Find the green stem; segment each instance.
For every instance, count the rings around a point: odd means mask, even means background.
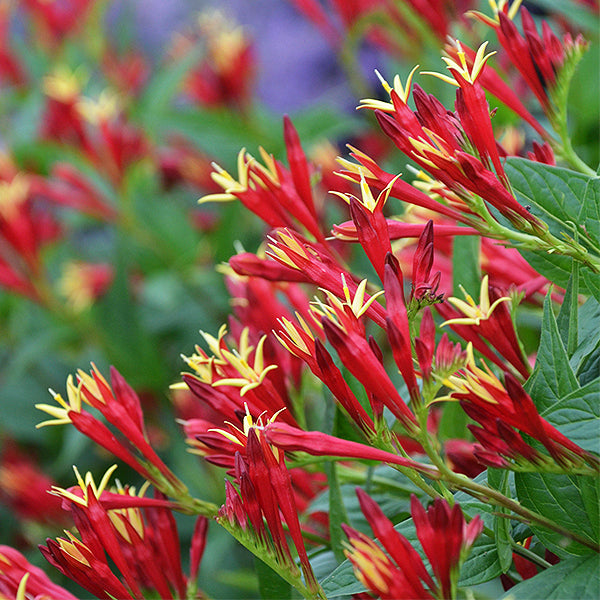
[[[497,490],[477,483],[464,475],[456,473],[449,468],[431,443],[431,438],[426,429],[422,428],[419,441],[433,464],[440,471],[441,480],[445,481],[450,487],[464,492],[484,502],[510,510],[527,522],[534,522],[600,553],[600,545],[569,530],[540,514],[526,508],[516,501],[506,496]],[[420,417],[427,412],[422,410]]]
[[[281,565],[272,552],[262,544],[257,543],[251,535],[238,527],[231,525],[226,518],[216,518],[217,522],[225,529],[242,545],[279,575],[302,595],[306,600],[327,600],[325,593],[320,586],[315,590],[310,590],[301,579],[300,571],[295,564],[287,565]]]
[[[338,474],[342,483],[365,484],[368,480],[371,484],[387,490],[407,494],[414,492],[414,488],[403,485],[395,481],[380,476],[374,475],[369,476],[368,472],[355,470],[340,463],[338,463]]]
[[[453,487],[458,490],[463,491],[484,502],[508,509],[524,519],[526,523],[533,522],[596,551],[600,553],[600,545],[569,530],[540,514],[526,508],[518,502],[491,488],[477,483],[463,475],[457,474],[450,470],[441,460],[435,461],[430,457],[434,463],[438,462],[442,464],[436,464],[442,473],[442,477]]]
[[[586,175],[594,177],[598,174],[579,157],[572,146],[570,138],[566,132],[564,136],[562,132],[559,132],[562,144],[553,143],[553,148],[561,158],[563,158],[573,169]]]

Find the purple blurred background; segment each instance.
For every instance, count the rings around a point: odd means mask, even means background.
[[[345,77],[331,48],[320,32],[285,0],[225,0],[220,2],[192,0],[131,0],[134,6],[136,21],[142,44],[151,50],[158,51],[168,43],[172,32],[186,29],[200,11],[215,7],[244,26],[254,42],[258,67],[257,74],[256,93],[260,102],[276,113],[294,112],[315,102],[352,110],[357,103],[347,86]],[[372,73],[377,64],[376,52],[365,50],[362,63],[366,73]]]

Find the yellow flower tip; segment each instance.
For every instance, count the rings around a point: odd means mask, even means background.
[[[346,204],[350,204],[350,197],[352,197],[348,194],[333,190],[330,190],[326,193],[334,195],[338,197],[343,200]]]
[[[263,353],[264,344],[268,336],[265,333],[260,339],[256,347],[253,368],[256,372],[261,372],[264,368],[264,351]]]
[[[93,125],[97,125],[102,122],[110,121],[118,116],[122,109],[122,101],[118,94],[111,90],[105,88],[96,99],[84,97],[77,101],[76,108],[80,115],[88,122]]]
[[[80,563],[88,567],[92,566],[85,558],[82,553],[77,546],[86,547],[69,532],[65,531],[66,535],[69,537],[69,541],[58,537],[57,541],[62,550]]]
[[[508,11],[507,15],[509,19],[513,20],[516,16],[520,7],[522,0],[514,0]]]
[[[495,54],[495,51],[485,54],[488,42],[484,42],[478,49],[470,72],[468,65],[465,52],[463,50],[459,40],[455,40],[450,43],[453,46],[458,57],[458,62],[449,56],[443,56],[442,59],[446,64],[448,70],[458,73],[463,79],[472,84],[474,84],[479,76],[489,58]],[[457,81],[446,76],[432,72],[428,72],[427,74],[433,75],[443,80],[456,86],[459,85]]]
[[[25,573],[20,580],[16,595],[14,600],[26,600],[26,587],[28,579],[29,579],[30,573]]]
[[[351,173],[360,175],[362,172],[362,166],[355,163],[343,157],[337,157],[336,161],[340,167]],[[333,190],[328,193],[335,193]],[[341,173],[336,173],[341,176]]]
[[[392,103],[382,101],[375,99],[361,99],[359,104],[356,108],[357,111],[363,108],[366,108],[374,110],[380,110],[384,112],[394,112],[394,107]]]
[[[216,428],[212,429],[209,429],[208,432],[213,432],[217,433],[221,435],[233,443],[238,445],[243,446],[243,444],[239,439],[229,432],[225,430]],[[235,429],[239,429],[236,426]]]
[[[469,367],[475,367],[475,361],[474,356],[473,345],[472,341],[467,343],[466,352],[466,366]]]
[[[410,94],[410,90],[415,72],[416,72],[420,65],[416,64],[411,71],[408,76],[406,80],[406,84],[403,86],[399,76],[397,74],[394,79],[394,90],[396,93],[402,100],[405,104],[408,102],[408,98]]]
[[[45,76],[43,79],[42,87],[45,94],[49,97],[64,103],[73,102],[80,95],[83,85],[87,79],[87,75],[81,66],[74,70],[65,65],[60,65],[50,74]]]
[[[30,181],[27,175],[19,172],[13,177],[11,181],[0,181],[0,216],[9,221],[16,219],[19,213],[19,209],[26,201],[28,197],[30,188]]]
[[[390,85],[388,83],[383,77],[379,71],[379,70],[375,69],[374,71],[382,86],[387,93],[390,94],[392,89]]]
[[[456,87],[460,87],[456,80],[444,74],[432,71],[423,71],[419,74],[433,76],[447,83]]]

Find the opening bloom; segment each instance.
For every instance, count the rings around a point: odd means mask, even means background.
[[[396,530],[376,502],[358,487],[356,491],[363,514],[383,549],[365,535],[347,526],[343,526],[351,546],[344,552],[352,563],[357,577],[370,591],[385,600],[410,599],[455,598],[459,569],[469,553],[471,547],[483,529],[483,522],[478,515],[467,524],[458,503],[451,508],[446,500],[438,499],[426,510],[415,496],[411,496],[411,512],[419,541],[435,577],[431,577],[422,559],[406,538]]]

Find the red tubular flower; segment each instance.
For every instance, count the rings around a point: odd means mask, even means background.
[[[334,260],[326,249],[319,244],[311,244],[297,233],[286,230],[278,230],[268,237],[271,241],[267,255],[282,264],[302,272],[316,285],[338,298],[348,298],[352,296],[367,300],[365,313],[377,324],[383,328],[385,320],[385,311],[381,305],[375,302],[368,302],[373,298],[365,293],[364,286],[360,292],[351,274],[346,271]]]
[[[426,382],[431,380],[432,364],[435,347],[435,324],[429,307],[424,308],[420,326],[420,337],[416,337],[414,341],[415,351],[419,365],[420,371],[420,377]]]
[[[64,523],[65,515],[61,508],[60,502],[55,498],[46,495],[54,483],[26,453],[11,442],[4,444],[0,456],[0,502],[7,505],[20,519],[30,520],[41,523]],[[44,503],[40,502],[40,498],[45,498]]]
[[[537,119],[530,113],[513,90],[487,62],[483,67],[478,78],[478,82],[487,90],[533,127],[538,134],[544,139],[549,139],[550,135],[541,125]],[[448,57],[456,62],[460,62],[459,52],[462,52],[467,64],[467,68],[472,71],[476,57],[475,51],[463,44],[458,45],[455,40],[449,40],[444,48],[445,53]]]
[[[37,598],[46,600],[78,600],[72,594],[60,586],[53,583],[41,569],[31,564],[23,555],[13,548],[0,544],[0,596],[9,600],[16,600],[20,598]]]
[[[386,255],[391,252],[391,245],[386,220],[383,214],[383,209],[393,185],[393,179],[375,199],[365,179],[361,177],[360,183],[361,199],[351,194],[345,194],[338,192],[330,192],[345,200],[349,205],[356,235],[360,243],[380,278],[383,279],[383,270]]]
[[[296,308],[299,313],[309,318],[310,308],[309,298],[300,286],[282,282],[274,283],[259,277],[241,277],[235,274],[227,275],[225,282],[233,301],[234,312],[238,323],[230,318],[230,323],[236,334],[240,336],[245,327],[249,330],[248,338],[255,347],[266,332],[271,332],[278,327],[282,319],[287,320],[292,318],[290,307]],[[278,368],[271,371],[269,377],[288,406],[289,384],[300,386],[302,362],[279,344],[272,333],[268,333],[263,346],[265,363],[278,365]]]
[[[512,556],[515,568],[517,572],[523,580],[529,579],[538,574],[538,570],[535,564],[526,558],[513,551]],[[512,588],[517,582],[507,574],[501,574],[501,582],[504,589],[506,591]],[[528,537],[522,544],[522,546],[528,549],[531,545],[532,537]]]
[[[112,388],[92,363],[91,376],[81,370],[77,372],[78,385],[74,383],[72,375],[67,380],[67,402],[58,394],[51,392],[59,406],[36,404],[37,408],[55,417],[36,426],[72,424],[85,435],[131,466],[147,479],[154,481],[161,477],[163,482],[181,489],[181,483],[158,456],[149,442],[143,419],[143,414],[139,398],[116,369],[110,367]],[[99,411],[113,428],[109,428],[90,413],[81,408],[85,404]],[[114,435],[113,430],[120,435],[120,440]],[[156,469],[156,474],[151,474],[152,469]]]
[[[281,411],[269,418],[266,417],[267,410],[254,419],[246,403],[244,417],[238,409],[233,421],[228,421],[220,428],[214,423],[198,419],[191,419],[183,423],[188,443],[194,448],[193,452],[201,455],[209,462],[227,469],[227,474],[237,479],[242,497],[242,505],[234,492],[227,487],[228,499],[222,512],[233,525],[236,521],[245,530],[245,520],[240,519],[239,511],[248,515],[255,531],[261,531],[253,520],[255,511],[260,512],[258,505],[252,504],[252,498],[264,492],[253,490],[257,486],[265,483],[257,483],[256,478],[249,478],[253,472],[249,466],[249,438],[252,432],[260,438],[270,422],[287,411]],[[305,506],[307,502],[307,489],[301,474],[309,475],[296,468],[290,483],[296,506]],[[279,450],[271,448],[271,452],[281,459]],[[241,478],[241,472],[246,473],[245,478]],[[311,475],[311,481],[315,484],[315,478]],[[308,496],[312,497],[315,493],[315,489]],[[239,427],[233,423],[240,423]],[[267,450],[263,448],[265,455]]]
[[[74,312],[81,312],[90,308],[94,302],[106,294],[114,278],[114,271],[112,265],[105,263],[87,263],[79,261],[69,261],[63,265],[63,272],[58,284],[60,294],[65,298],[66,302]]]
[[[184,375],[184,383],[173,387],[188,386],[197,397],[205,402],[225,419],[237,421],[236,412],[240,411],[244,401],[255,418],[264,412],[274,414],[284,408],[289,408],[289,400],[285,386],[276,387],[277,380],[271,381],[269,373],[279,367],[272,362],[266,365],[264,350],[268,335],[262,335],[255,346],[251,344],[249,327],[244,327],[240,332],[237,350],[230,349],[225,340],[227,329],[222,325],[217,338],[201,332],[213,355],[208,354],[197,345],[195,353],[189,357],[183,357],[189,367],[195,370],[195,375]],[[285,411],[283,418],[292,424],[296,421],[291,411]]]
[[[176,134],[171,134],[166,145],[159,148],[157,152],[157,163],[161,174],[163,186],[167,189],[171,189],[174,185],[187,184],[200,191],[215,193],[222,189],[211,178],[212,169],[211,158],[199,149],[184,136]]]
[[[194,527],[190,549],[190,570],[189,579],[194,582],[197,578],[199,569],[206,545],[206,539],[208,531],[208,526],[209,522],[207,518],[202,516],[199,516]]]
[[[384,281],[384,287],[387,307],[386,330],[395,361],[409,390],[410,397],[413,402],[419,402],[420,393],[416,379],[413,365],[409,326],[403,287],[403,277],[397,260],[392,254],[388,254],[386,258]]]
[[[115,48],[107,45],[104,50],[101,60],[101,66],[106,77],[117,90],[125,97],[138,96],[141,92],[148,80],[150,75],[150,65],[148,60],[142,53],[137,50],[129,48],[120,54]]]
[[[536,465],[543,465],[545,461],[543,456],[523,440],[521,435],[498,418],[493,418],[480,408],[472,406],[464,406],[465,412],[483,426],[468,425],[468,428],[476,439],[480,442],[480,445],[475,445],[473,451],[474,456],[483,464],[495,467],[501,462],[503,468],[509,467],[509,463],[504,459],[511,459],[517,462],[521,460]]]
[[[453,575],[483,529],[483,522],[478,515],[467,524],[461,510],[457,503],[451,509],[446,500],[436,499],[426,511],[414,495],[411,498],[411,514],[415,524],[417,535],[441,588],[442,597],[447,598],[453,597],[457,578]]]
[[[311,279],[302,272],[296,269],[274,261],[260,258],[254,254],[245,252],[234,256],[229,259],[229,265],[236,273],[242,276],[255,277],[260,277],[269,281],[284,282],[294,282],[311,283]]]
[[[500,290],[493,288],[488,288],[488,275],[482,279],[480,294],[480,306],[476,305],[470,296],[466,294],[467,302],[451,297],[447,301],[461,311],[464,316],[450,308],[447,304],[435,307],[446,319],[443,325],[450,325],[461,337],[470,342],[487,357],[503,368],[504,363],[489,353],[481,340],[486,341],[498,352],[500,356],[511,364],[525,380],[530,374],[529,364],[520,347],[510,312],[506,306],[509,297],[500,295]]]
[[[231,525],[240,527],[249,534],[253,534],[260,545],[274,553],[277,561],[296,577],[298,570],[290,552],[283,526],[285,522],[297,552],[307,587],[313,590],[319,589],[307,555],[298,518],[298,512],[291,477],[285,465],[284,452],[271,445],[265,436],[270,421],[265,425],[259,420],[255,426],[248,414],[244,421],[244,432],[230,427],[230,432],[219,431],[226,437],[234,441],[236,449],[234,458],[235,468],[235,479],[240,491],[239,495],[230,483],[226,483],[226,502],[220,511],[220,518],[226,518]],[[250,531],[248,523],[253,527]]]
[[[407,106],[412,72],[405,89],[397,79],[393,89],[384,81],[384,88],[390,94],[391,104],[375,100],[362,100],[362,106],[373,109],[381,128],[399,149],[446,186],[457,197],[466,201],[474,194],[482,198],[517,225],[541,228],[545,225],[520,205],[511,193],[500,162],[490,123],[489,108],[477,79],[488,56],[483,56],[485,45],[478,51],[478,58],[470,71],[465,60],[458,64],[450,59],[446,59],[454,79],[441,75],[437,76],[460,87],[457,98],[457,115],[445,111],[436,99],[426,94],[416,85],[414,95],[418,110],[414,112]],[[467,216],[472,213],[467,203],[463,209]],[[497,174],[489,170],[491,162],[497,170]]]
[[[374,432],[375,428],[373,421],[358,400],[347,384],[339,368],[335,365],[331,356],[321,341],[313,333],[306,322],[301,316],[297,315],[299,326],[285,318],[278,320],[282,329],[274,333],[283,346],[292,354],[303,360],[314,374],[327,386],[339,403],[349,415],[354,422],[365,432]],[[322,330],[319,322],[311,319],[311,325],[322,335]]]
[[[212,175],[213,180],[223,189],[224,193],[206,195],[199,200],[200,203],[215,201],[223,202],[238,199],[250,210],[273,228],[281,228],[295,227],[297,223],[304,227],[325,249],[326,243],[315,207],[310,181],[312,167],[308,164],[297,133],[288,117],[284,118],[284,135],[289,165],[289,170],[261,148],[260,150],[265,166],[261,165],[243,148],[238,155],[238,181],[218,165],[212,164],[215,170]]]
[[[361,335],[352,331],[346,331],[323,316],[322,324],[328,340],[336,350],[342,362],[348,369],[377,400],[389,408],[392,412],[409,431],[413,431],[416,425],[415,417],[399,394],[384,368],[373,352],[366,339]]]
[[[68,70],[68,68],[58,66],[54,72],[44,78],[44,91],[47,97],[47,102],[41,128],[40,135],[44,139],[81,148],[89,156],[94,158],[95,154],[81,114],[78,109],[78,104],[81,99],[81,95],[83,84],[81,72]]]
[[[445,382],[451,389],[452,398],[459,400],[465,411],[483,427],[475,430],[479,441],[495,452],[513,457],[516,448],[527,461],[538,462],[540,454],[535,451],[509,428],[517,429],[541,442],[548,451],[553,460],[565,468],[571,465],[581,465],[585,462],[594,469],[598,469],[598,459],[572,442],[547,421],[540,416],[531,398],[511,373],[506,373],[504,386],[483,362],[484,369],[477,367],[474,360],[471,346],[469,344],[467,365],[460,374],[449,377]]]
[[[180,549],[176,526],[169,503],[164,495],[157,492],[154,499],[136,495],[133,488],[119,488],[117,492],[108,492],[103,489],[113,468],[104,477],[100,485],[96,486],[88,472],[84,481],[77,473],[80,487],[63,490],[55,487],[54,493],[62,497],[64,507],[72,513],[81,541],[69,534],[69,539],[48,540],[48,546],[40,548],[45,557],[63,573],[100,598],[124,597],[123,590],[137,598],[143,598],[142,590],[155,590],[161,598],[185,597],[188,581],[181,571]],[[196,531],[192,546],[194,559],[193,568],[197,571],[205,530],[200,526]],[[106,555],[120,573],[121,578],[114,574],[108,563]]]
[[[449,439],[444,442],[444,454],[447,462],[454,472],[461,473],[471,478],[474,478],[485,469],[485,465],[480,462],[476,458],[474,452],[480,448],[477,444],[463,439]]]
[[[552,116],[552,94],[557,82],[557,77],[566,61],[575,55],[580,55],[587,45],[580,34],[575,40],[567,32],[561,41],[546,22],[542,22],[542,36],[538,34],[533,18],[525,8],[520,9],[523,34],[519,33],[512,19],[516,16],[514,10],[505,4],[502,11],[497,11],[496,18],[492,19],[476,12],[471,14],[494,29],[500,43],[508,55],[512,63],[518,70],[548,115]]]
[[[115,187],[119,188],[123,183],[128,167],[149,155],[150,145],[142,130],[127,121],[124,115],[118,111],[111,110],[104,115],[104,108],[100,101],[98,109],[92,107],[93,113],[86,116],[96,128],[95,132],[94,147],[92,156],[95,160],[98,169],[106,173]],[[80,105],[79,110],[83,110]]]
[[[409,238],[419,238],[423,234],[426,224],[416,223],[410,223],[393,219],[386,219],[387,231],[390,240],[401,240]],[[345,242],[355,242],[359,241],[357,225],[352,221],[347,221],[342,223],[333,225],[331,234],[338,240]],[[477,235],[477,231],[470,227],[436,224],[435,229],[436,237],[452,237],[458,235]]]
[[[50,178],[32,177],[32,194],[44,200],[61,205],[70,207],[83,213],[102,220],[112,222],[117,216],[117,211],[98,189],[79,171],[72,165],[68,163],[56,163],[52,169]]]
[[[437,470],[433,467],[369,446],[355,442],[345,440],[316,431],[304,431],[281,422],[274,421],[266,425],[263,432],[266,440],[274,446],[284,451],[293,452],[302,451],[314,456],[331,456],[361,460],[373,460],[418,470],[433,478],[437,478]]]
[[[474,542],[483,529],[483,521],[477,516],[467,525],[460,508],[456,503],[451,509],[446,500],[436,499],[427,512],[413,494],[411,501],[411,512],[419,540],[428,559],[436,581],[429,574],[419,555],[404,536],[398,533],[377,504],[362,489],[356,489],[360,506],[374,533],[388,555],[384,554],[375,543],[364,535],[344,525],[344,529],[352,546],[345,553],[353,564],[356,576],[373,592],[384,599],[430,599],[436,597],[451,598],[455,596],[456,574]]]
[[[0,160],[0,285],[38,302],[42,301],[36,285],[43,270],[41,251],[44,246],[58,237],[60,233],[60,227],[52,214],[33,200],[30,177],[18,172],[10,160]]]
[[[535,140],[532,144],[533,151],[527,153],[527,159],[552,166],[555,166],[556,164],[554,153],[551,146],[546,142],[542,145],[538,144]]]
[[[424,577],[430,578],[419,556],[406,540],[406,545],[402,546],[399,540],[405,540],[396,533],[396,537],[389,546],[391,555],[391,547],[395,548],[397,554],[407,556],[411,561],[406,560],[399,563],[393,560],[380,548],[379,544],[361,532],[343,524],[342,527],[350,542],[350,548],[344,552],[353,566],[355,576],[370,592],[383,600],[433,600],[434,596],[425,589],[421,580],[416,574],[416,566]],[[404,570],[400,568],[398,564],[411,564],[411,569]],[[373,597],[366,594],[360,598]]]
[[[63,42],[66,37],[74,32],[78,26],[85,22],[86,14],[93,4],[92,0],[64,0],[60,2],[46,2],[42,0],[23,0],[24,7],[31,15],[39,28],[38,35],[53,48]]]
[[[188,54],[197,51],[199,44],[205,47],[205,56],[191,71],[184,82],[184,95],[192,101],[203,106],[215,107],[226,106],[244,110],[248,105],[255,72],[255,61],[253,45],[243,28],[231,22],[220,11],[214,10],[199,14],[196,30],[187,35],[178,35],[171,51],[173,59],[185,60]]]
[[[276,495],[275,509],[282,513],[297,551],[307,583],[308,588],[314,588],[318,586],[307,555],[303,540],[291,483],[290,475],[285,465],[283,453],[272,451],[265,436],[258,437],[255,431],[251,430],[248,437],[248,462],[251,468],[264,465],[264,469],[258,469],[256,481],[261,482],[260,474],[262,474],[264,482],[269,481]],[[281,529],[281,535],[285,545],[285,537]],[[273,528],[270,528],[271,534],[274,534]],[[280,524],[279,514],[276,518]],[[263,489],[270,487],[262,485]]]
[[[411,298],[420,302],[437,303],[443,300],[443,294],[437,294],[439,284],[442,272],[438,271],[431,275],[433,263],[434,249],[434,234],[433,221],[429,220],[425,226],[418,240],[413,259]],[[436,236],[438,232],[436,227]]]
[[[468,217],[459,210],[436,201],[426,194],[409,183],[385,171],[371,158],[361,151],[349,146],[351,150],[350,156],[358,161],[358,165],[344,159],[338,161],[345,169],[340,174],[352,181],[359,182],[362,176],[370,187],[383,190],[386,186],[391,184],[391,190],[390,195],[412,205],[431,210],[466,224],[470,223]],[[391,239],[395,239],[391,230],[390,235]]]

